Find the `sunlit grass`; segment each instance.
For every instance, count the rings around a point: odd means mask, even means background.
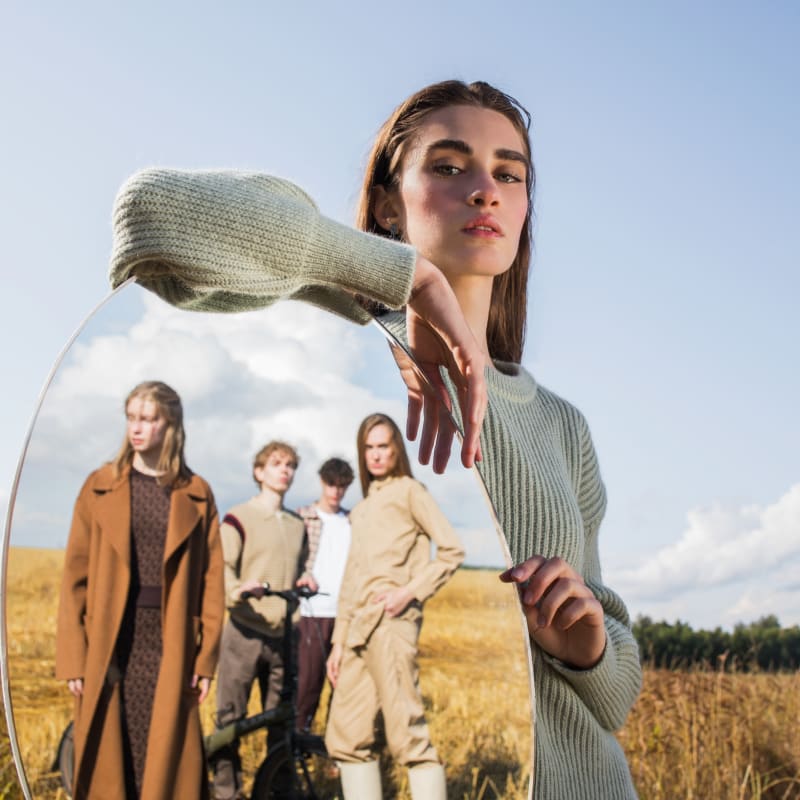
[[[800,798],[800,674],[729,674],[698,670],[683,672],[645,670],[643,691],[619,737],[628,758],[641,800],[770,800]],[[420,648],[423,693],[433,741],[446,763],[451,799],[485,800],[525,797],[527,778],[530,746],[527,730],[529,708],[518,618],[509,604],[509,596],[491,571],[462,571],[427,605]],[[64,684],[53,679],[55,618],[62,553],[18,548],[11,550],[8,631],[14,707],[22,753],[36,798],[65,798],[52,765],[61,732],[71,716],[72,703]],[[0,725],[0,800],[19,799],[4,730]],[[266,741],[261,731],[243,741],[244,770],[251,778],[263,757]],[[387,763],[386,797],[407,797],[406,776]],[[210,731],[214,706],[212,696],[201,709],[204,728]],[[323,720],[328,698],[324,695],[319,719]],[[254,692],[250,711],[259,710]]]
[[[493,571],[459,571],[450,583],[426,606],[420,649],[422,688],[432,739],[446,765],[450,798],[477,800],[524,797],[530,759],[529,700],[518,617],[510,606],[510,588],[501,584]],[[55,624],[63,553],[15,547],[10,551],[8,607],[9,667],[16,724],[23,760],[36,798],[64,798],[57,773],[51,769],[61,734],[72,715],[72,700],[63,682],[54,680]],[[265,753],[265,734],[260,731],[241,742],[244,771],[250,781]],[[408,797],[405,774],[386,761],[385,797]],[[16,791],[5,747],[0,768],[0,798],[16,796],[2,793]],[[205,731],[212,729],[215,706],[213,692],[200,711]],[[257,690],[250,702],[250,713],[259,711]],[[323,721],[328,704],[326,691],[318,718]]]

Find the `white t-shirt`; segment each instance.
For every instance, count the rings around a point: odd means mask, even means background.
[[[332,515],[317,508],[316,510],[322,524],[319,544],[312,572],[319,586],[319,594],[312,598],[303,600],[301,606],[301,614],[306,617],[335,617],[341,583],[347,560],[351,535],[350,524],[346,514],[342,511]]]

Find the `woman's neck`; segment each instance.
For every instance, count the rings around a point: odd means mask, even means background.
[[[160,457],[160,452],[155,454],[135,452],[131,463],[134,469],[143,474],[150,476],[159,476],[165,472],[159,469],[158,464]]]
[[[486,360],[487,365],[491,366],[492,362],[488,348],[487,333],[489,312],[491,305],[493,280],[492,276],[484,276],[464,275],[448,279],[460,306],[465,319],[473,334]]]

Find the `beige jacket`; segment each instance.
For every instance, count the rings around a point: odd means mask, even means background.
[[[411,477],[391,477],[371,482],[367,497],[351,511],[351,544],[341,589],[333,642],[352,647],[363,646],[383,616],[383,604],[372,601],[381,592],[407,586],[416,599],[401,616],[410,619],[419,618],[422,604],[444,584],[463,561],[464,550],[452,527],[424,486]],[[436,543],[436,555],[432,558],[431,543]]]
[[[220,527],[224,564],[225,597],[232,619],[247,628],[267,636],[276,637],[282,635],[286,609],[286,601],[277,597],[242,600],[237,598],[239,588],[245,581],[252,580],[269,583],[272,589],[283,590],[292,588],[302,573],[307,556],[305,531],[302,519],[289,510],[281,509],[274,513],[269,512],[254,498],[231,509],[225,516]]]

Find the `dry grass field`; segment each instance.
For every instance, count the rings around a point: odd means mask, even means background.
[[[800,675],[725,674],[702,671],[680,672],[645,670],[644,689],[619,738],[626,751],[641,800],[788,800],[800,797]],[[428,605],[420,648],[423,688],[433,739],[447,763],[451,799],[524,798],[527,773],[515,765],[528,763],[530,743],[526,736],[528,699],[520,653],[517,616],[506,608],[508,597],[491,572],[463,571]],[[65,798],[51,767],[60,733],[70,717],[71,703],[65,688],[52,679],[54,622],[61,553],[14,548],[10,554],[9,609],[10,670],[15,714],[25,761],[36,798]],[[4,729],[0,729],[0,800],[19,799]],[[259,734],[244,741],[245,769],[252,775],[263,754],[264,738]],[[402,773],[386,775],[387,797],[407,797]],[[205,729],[211,728],[212,703],[202,709]]]
[[[422,685],[433,741],[446,763],[450,796],[459,800],[485,800],[525,797],[531,748],[528,716],[529,700],[519,621],[510,604],[510,589],[499,582],[494,572],[463,570],[427,605],[420,648]],[[14,547],[9,554],[8,609],[9,672],[17,731],[29,782],[36,798],[65,799],[53,762],[61,733],[71,717],[72,702],[64,684],[53,679],[55,619],[63,553]],[[4,732],[0,738],[0,799],[18,797]],[[259,733],[244,739],[242,751],[246,773],[252,776],[265,751],[264,735]],[[407,798],[406,776],[387,765],[386,797]],[[212,730],[213,696],[201,709],[204,730]],[[255,692],[250,711],[259,710]]]

